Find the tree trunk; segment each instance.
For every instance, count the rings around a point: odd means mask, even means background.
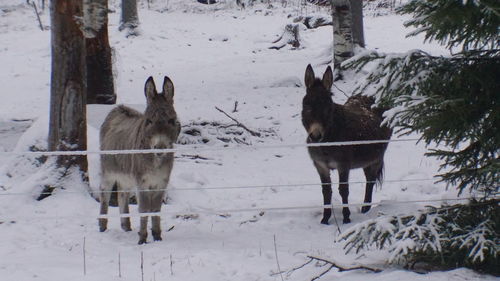
[[[52,0],[50,4],[51,16],[51,45],[52,57],[50,117],[48,145],[50,151],[64,151],[87,150],[86,116],[85,53],[84,37],[76,20],[82,19],[83,8],[82,0]],[[84,176],[87,172],[87,156],[59,156],[57,162],[60,167],[67,168],[76,165],[82,172]]]
[[[138,15],[137,8],[137,0],[122,0],[121,11],[121,18],[119,30],[120,31],[126,30],[127,33],[126,36],[135,36],[139,35],[137,28],[139,25]]]
[[[333,27],[334,53],[334,68],[338,68],[342,62],[346,60],[354,55],[354,46],[352,32],[352,17],[350,9],[350,5],[349,0],[331,0],[332,12]]]
[[[108,0],[89,0],[89,4],[93,7],[93,13],[90,11],[91,17],[89,20],[97,24],[92,25],[98,30],[93,30],[94,36],[85,39],[86,53],[87,81],[87,104],[114,104],[116,101],[116,95],[114,89],[112,66],[112,54],[108,37]],[[91,10],[87,8],[86,12]]]
[[[362,0],[350,0],[352,17],[352,27],[353,43],[363,48],[365,47],[364,33],[363,14],[363,5]]]
[[[333,53],[334,61],[334,67],[338,69],[338,68],[342,62],[350,58],[354,55],[354,49],[355,43],[361,47],[365,47],[363,25],[362,0],[330,0],[332,12],[334,47]]]

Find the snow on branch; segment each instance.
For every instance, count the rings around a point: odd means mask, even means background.
[[[498,259],[500,255],[500,237],[498,231],[500,210],[499,203],[499,198],[479,202],[473,201],[466,205],[445,206],[440,208],[430,207],[411,215],[399,216],[384,216],[366,221],[351,228],[339,236],[338,241],[344,242],[344,250],[348,253],[355,249],[356,253],[376,248],[380,250],[385,249],[389,251],[390,255],[388,259],[388,263],[402,263],[410,266],[418,261],[441,266],[446,268],[458,266],[465,266],[477,269],[498,271],[494,265],[498,263]]]

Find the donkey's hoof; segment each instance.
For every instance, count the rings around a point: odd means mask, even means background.
[[[363,206],[361,210],[362,213],[367,213],[371,208],[371,206]]]
[[[102,232],[106,231],[107,227],[107,219],[101,219],[103,218],[99,219],[99,231]]]
[[[344,225],[345,224],[351,223],[351,222],[350,218],[344,218],[343,221]]]
[[[107,229],[107,224],[105,223],[101,223],[100,221],[99,226],[99,231],[102,232],[106,231]]]
[[[147,233],[141,232],[143,233],[139,232],[138,231],[139,237],[138,245],[139,243],[139,245],[144,244],[146,243],[147,237]]]
[[[152,232],[153,237],[154,241],[162,241],[161,232]]]
[[[131,226],[129,225],[124,225],[122,224],[121,226],[122,230],[123,230],[127,232],[132,231]]]

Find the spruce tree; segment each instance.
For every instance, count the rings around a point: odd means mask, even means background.
[[[426,41],[436,41],[450,49],[451,56],[434,56],[419,50],[410,51],[405,54],[386,54],[370,51],[364,52],[343,64],[343,68],[352,70],[359,75],[367,75],[353,93],[374,95],[380,106],[388,108],[385,121],[398,130],[401,134],[418,133],[426,144],[439,144],[438,148],[431,150],[427,155],[436,157],[442,161],[439,179],[451,187],[457,188],[459,193],[468,190],[481,196],[465,205],[446,206],[434,208],[403,216],[385,216],[356,225],[341,235],[340,240],[345,241],[345,249],[357,251],[368,248],[388,249],[392,253],[387,262],[403,262],[408,268],[418,262],[449,268],[464,266],[499,275],[500,239],[500,209],[498,195],[500,181],[500,0],[411,0],[397,9],[397,13],[413,15],[413,19],[404,23],[408,27],[414,27],[415,31],[407,36],[424,35]]]
[[[419,50],[400,55],[387,55],[374,52],[365,53],[344,65],[345,68],[353,68],[358,72],[370,62],[376,66],[364,84],[360,85],[354,92],[361,93],[366,92],[371,87],[375,88],[374,93],[379,103],[389,108],[387,121],[404,133],[419,132],[426,144],[436,143],[448,148],[431,150],[428,155],[437,157],[442,161],[440,179],[461,192],[466,189],[482,191],[487,196],[498,192],[500,180],[500,41],[500,1],[494,0],[481,1],[433,0],[412,0],[398,9],[400,14],[412,14],[414,18],[404,24],[417,28],[409,37],[423,32],[427,41],[435,40],[444,45],[454,54],[449,57],[436,57]]]

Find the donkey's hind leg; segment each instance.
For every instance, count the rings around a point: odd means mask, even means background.
[[[113,182],[103,177],[100,189],[101,190],[100,197],[100,215],[107,215],[108,211],[109,202],[111,195],[111,191],[113,187]],[[107,228],[107,218],[99,218],[99,228],[100,232],[104,232]]]
[[[372,202],[372,198],[373,188],[377,180],[380,180],[382,176],[383,162],[378,162],[376,163],[364,168],[364,173],[367,181],[366,185],[364,203],[370,203]],[[370,204],[362,207],[361,211],[364,213],[368,212],[371,208]]]
[[[121,214],[129,214],[129,192],[124,190],[123,188],[118,187],[117,190],[119,191],[118,196],[118,202],[120,213]],[[121,220],[121,228],[125,231],[131,231],[131,226],[130,217],[122,217]]]
[[[329,205],[331,204],[332,192],[331,185],[330,170],[325,164],[314,161],[314,165],[316,168],[321,180],[322,184],[322,190],[324,205]],[[323,224],[329,225],[329,220],[331,216],[331,208],[324,208],[323,217],[321,221],[322,225]]]

